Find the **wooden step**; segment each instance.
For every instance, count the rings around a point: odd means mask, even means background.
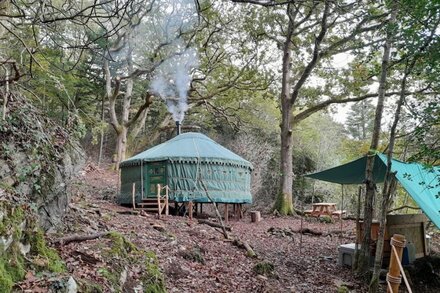
[[[151,206],[149,207],[154,206],[158,207],[156,206],[158,206],[157,201],[156,203],[150,202],[152,203],[143,203],[145,202],[137,204],[139,206]]]
[[[157,202],[157,198],[145,198],[141,200],[144,202]],[[161,202],[163,202],[166,200],[164,199],[160,199]]]
[[[144,211],[149,212],[153,212],[157,213],[158,212],[158,208],[157,207],[155,208],[143,208]]]

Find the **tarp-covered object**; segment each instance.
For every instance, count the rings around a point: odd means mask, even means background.
[[[166,142],[145,151],[121,163],[121,194],[119,198],[120,203],[131,203],[131,187],[134,182],[138,186],[142,185],[140,178],[144,177],[143,187],[146,195],[151,185],[150,179],[159,174],[147,168],[153,164],[162,163],[166,170],[164,176],[166,183],[170,189],[170,199],[179,202],[211,202],[207,196],[201,183],[202,180],[214,202],[227,203],[252,203],[250,187],[252,164],[204,135],[199,133],[183,133]],[[136,192],[136,202],[141,202],[140,192]]]
[[[416,163],[406,163],[398,160],[392,159],[391,171],[395,174],[396,178],[404,188],[436,226],[440,228],[440,167],[425,167],[424,165]],[[306,175],[308,177],[325,181],[342,184],[362,184],[365,179],[365,170],[367,157],[366,156],[356,160],[336,167],[312,174]],[[387,162],[387,157],[383,154],[376,154],[373,172],[375,182],[380,183],[384,181]]]

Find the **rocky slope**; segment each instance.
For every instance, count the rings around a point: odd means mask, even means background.
[[[50,120],[45,118],[18,93],[14,93],[9,101],[5,120],[0,120],[0,292],[9,292],[15,283],[23,279],[29,273],[49,272],[60,273],[66,270],[65,266],[54,249],[48,247],[43,232],[59,226],[67,210],[71,186],[71,179],[81,166],[84,159],[84,155],[78,143],[69,138],[69,134]]]

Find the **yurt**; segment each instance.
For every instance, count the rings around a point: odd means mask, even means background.
[[[169,187],[169,200],[178,203],[192,202],[197,203],[210,203],[211,199],[216,203],[252,203],[252,197],[250,190],[252,164],[201,133],[188,132],[178,135],[172,139],[149,149],[126,160],[120,164],[121,173],[120,192],[117,199],[120,204],[133,204],[133,185],[135,194],[134,199],[136,205],[149,198],[155,198],[157,194],[157,184]],[[209,197],[206,194],[206,187]]]

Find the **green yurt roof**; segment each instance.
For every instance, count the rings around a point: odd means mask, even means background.
[[[227,149],[203,134],[199,133],[188,132],[179,135],[170,140],[151,148],[132,157],[124,161],[120,165],[121,167],[137,165],[141,164],[141,162],[164,161],[179,162],[195,162],[217,164],[235,165],[252,169],[252,164],[238,155]]]

